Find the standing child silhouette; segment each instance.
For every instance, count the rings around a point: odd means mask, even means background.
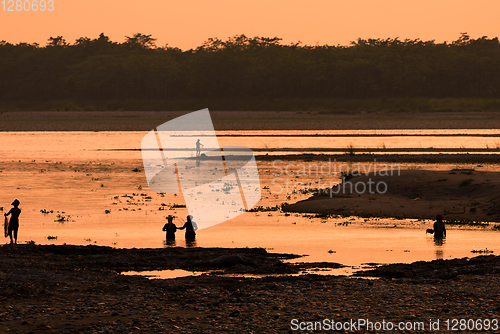
[[[196,156],[200,156],[201,154],[201,147],[203,146],[200,141],[200,139],[198,139],[196,143]]]

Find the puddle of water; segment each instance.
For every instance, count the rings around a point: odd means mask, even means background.
[[[184,277],[197,276],[205,274],[210,274],[221,277],[255,278],[289,276],[297,276],[310,274],[319,275],[351,276],[355,271],[361,271],[373,268],[373,266],[366,267],[357,267],[348,266],[341,268],[311,268],[296,274],[231,274],[225,273],[218,271],[206,271],[202,272],[182,270],[183,269],[165,270],[137,271],[127,271],[120,273],[124,275],[138,275],[143,276],[149,279],[171,279]],[[376,279],[371,277],[362,277],[369,279]]]
[[[150,279],[170,279],[191,276],[199,276],[206,273],[204,272],[198,272],[188,271],[180,269],[176,269],[172,270],[163,270],[141,271],[128,271],[120,273],[126,275],[137,275],[144,276]]]
[[[376,268],[373,266],[366,267],[364,266],[359,267],[357,266],[347,266],[340,268],[312,268],[304,271],[299,274],[303,275],[305,274],[324,275],[347,276],[352,276],[356,272],[360,272],[371,269]],[[363,278],[372,279],[376,278],[370,277],[361,277]]]

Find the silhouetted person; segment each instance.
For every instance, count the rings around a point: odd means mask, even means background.
[[[170,216],[166,217],[168,221],[164,226],[162,230],[165,231],[166,231],[166,235],[167,243],[168,245],[168,241],[174,241],[175,244],[175,234],[177,229],[178,229],[174,223],[173,222],[173,217],[169,215]]]
[[[184,223],[183,227],[179,228],[180,230],[185,229],[186,229],[185,235],[186,243],[190,243],[194,242],[196,237],[196,233],[195,232],[198,228],[196,224],[192,219],[193,218],[190,214],[187,217],[187,222]]]
[[[9,212],[4,214],[5,218],[9,215],[11,215],[8,228],[8,235],[10,236],[11,244],[16,243],[17,245],[17,237],[19,225],[19,216],[21,213],[21,209],[19,209],[20,202],[19,202],[16,198],[12,204],[14,206]],[[13,238],[13,233],[14,235],[14,241]]]
[[[434,234],[435,241],[439,241],[442,242],[443,238],[446,237],[446,231],[445,224],[443,221],[443,216],[439,215],[436,216],[436,221],[433,226]]]
[[[201,147],[203,146],[200,141],[200,139],[198,139],[196,143],[196,156],[200,156],[201,154]]]

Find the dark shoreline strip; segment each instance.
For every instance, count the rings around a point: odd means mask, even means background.
[[[500,148],[492,148],[488,149],[480,148],[347,148],[344,147],[340,148],[275,148],[277,149],[269,148],[248,148],[255,152],[301,152],[299,153],[308,152],[325,152],[346,153],[347,151],[357,153],[369,153],[374,152],[381,153],[388,152],[397,153],[401,152],[406,153],[412,152],[419,153],[429,153],[431,152],[436,154],[445,153],[450,153],[467,154],[467,152],[474,152],[486,154],[493,154],[500,151]],[[98,149],[95,151],[142,151],[140,150],[148,151],[157,149],[122,148],[124,149]],[[195,148],[172,148],[170,149],[163,149],[163,151],[195,151]],[[239,151],[239,149],[231,150],[233,149],[223,149],[227,152],[234,151]]]
[[[500,134],[467,134],[463,133],[451,134],[404,134],[399,133],[395,134],[217,134],[217,137],[496,137],[500,138]],[[174,135],[171,137],[213,137],[213,135]],[[245,129],[240,131],[246,131]]]

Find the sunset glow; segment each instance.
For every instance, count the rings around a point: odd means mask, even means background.
[[[45,44],[49,37],[62,36],[70,43],[81,37],[95,38],[102,32],[115,42],[123,42],[126,37],[138,32],[151,35],[156,38],[158,46],[171,45],[185,50],[196,47],[212,36],[224,39],[239,34],[250,36],[281,37],[284,43],[300,42],[310,45],[345,45],[360,38],[389,38],[433,40],[439,42],[455,40],[465,31],[473,38],[498,36],[500,29],[500,2],[488,0],[475,1],[453,0],[432,1],[372,0],[338,1],[319,0],[311,2],[293,0],[287,1],[231,1],[227,0],[205,1],[196,0],[178,1],[151,0],[142,2],[127,0],[118,1],[76,0],[55,0],[53,12],[14,11],[10,12],[4,10],[4,4],[0,2],[0,39],[15,44],[20,42]]]

